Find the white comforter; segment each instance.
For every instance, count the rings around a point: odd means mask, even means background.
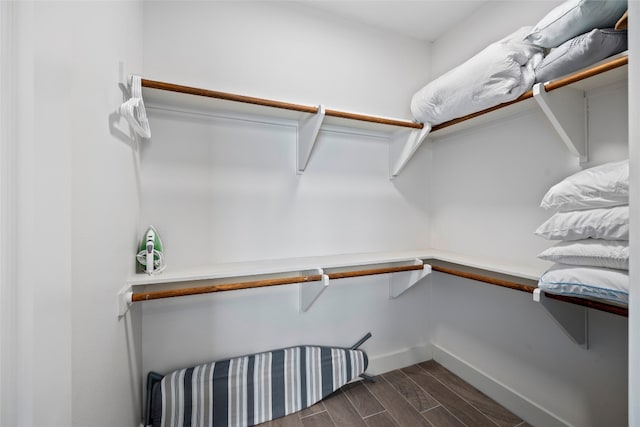
[[[534,70],[543,57],[543,49],[522,40],[529,32],[531,27],[524,27],[501,40],[493,43],[465,62],[434,80],[418,91],[412,98],[411,109],[416,120],[423,123],[434,125],[488,108],[495,105],[515,99],[532,87],[535,80]]]

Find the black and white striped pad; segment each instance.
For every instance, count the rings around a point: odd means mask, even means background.
[[[162,427],[180,427],[184,426],[205,427],[231,427],[250,426],[287,415],[313,405],[364,372],[368,363],[366,354],[360,350],[313,346],[300,346],[231,359],[179,370],[165,376],[160,383],[162,400],[161,418],[153,423]]]

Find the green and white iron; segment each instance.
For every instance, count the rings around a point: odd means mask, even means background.
[[[142,239],[139,246],[139,251],[136,257],[138,263],[146,273],[150,275],[161,272],[165,267],[162,242],[157,231],[153,226],[149,226]]]

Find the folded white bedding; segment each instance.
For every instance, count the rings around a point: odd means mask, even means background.
[[[543,57],[543,48],[522,40],[530,31],[532,27],[524,27],[499,41],[493,43],[465,62],[429,83],[413,96],[411,104],[412,114],[417,121],[434,125],[515,99],[532,87],[535,80],[534,70]]]
[[[623,270],[555,264],[540,278],[538,285],[543,291],[555,294],[587,298],[594,298],[625,305],[628,304],[629,286],[629,277],[628,272]]]

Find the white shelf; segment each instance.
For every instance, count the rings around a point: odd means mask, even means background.
[[[626,80],[628,72],[626,61],[628,57],[628,52],[623,52],[561,78],[555,79],[549,82],[545,82],[544,86],[549,93],[553,92],[556,97],[563,97],[564,88],[571,88],[565,92],[574,92],[578,90],[584,92]],[[435,126],[429,135],[432,139],[437,140],[458,132],[490,123],[522,112],[536,107],[533,90],[530,90],[513,102],[500,105],[459,119],[455,119]]]
[[[524,264],[507,263],[499,259],[484,257],[478,257],[434,249],[427,248],[419,250],[331,255],[327,256],[293,258],[230,263],[223,263],[191,268],[172,268],[168,266],[162,273],[155,275],[137,274],[129,278],[127,284],[132,286],[174,283],[265,275],[280,275],[300,273],[320,268],[326,270],[360,267],[410,262],[416,259],[435,259],[476,268],[533,280],[538,280],[545,268]]]
[[[430,258],[451,263],[507,275],[537,281],[546,270],[547,265],[541,265],[537,263],[535,265],[524,263],[506,262],[500,259],[488,257],[474,256],[436,249],[430,249]]]
[[[422,131],[422,125],[409,120],[327,109],[324,105],[313,106],[256,98],[163,82],[142,79],[143,97],[148,108],[160,109],[228,118],[297,127],[297,174],[303,173],[312,155],[313,148],[320,130],[353,134],[385,139],[390,143],[390,178],[397,176],[426,136],[426,131]]]
[[[353,254],[257,261],[251,262],[226,263],[195,268],[175,269],[168,268],[156,275],[138,274],[130,278],[125,286],[118,293],[118,316],[122,317],[126,313],[133,302],[164,298],[287,284],[298,284],[299,294],[299,311],[307,311],[329,285],[329,280],[379,274],[390,274],[389,285],[389,298],[397,298],[431,272],[431,267],[424,264],[420,258],[425,255],[425,251],[409,251],[365,254]],[[205,285],[192,286],[192,282],[210,282]],[[136,292],[136,288],[143,288],[142,292]],[[218,283],[221,279],[224,283]]]
[[[300,312],[307,311],[329,285],[329,280],[375,274],[389,274],[389,298],[396,298],[433,271],[430,262],[434,264],[433,269],[446,273],[535,294],[535,283],[551,263],[516,263],[488,257],[480,257],[435,249],[427,248],[417,250],[337,255],[218,264],[196,268],[174,269],[169,267],[159,275],[135,274],[118,293],[118,315],[123,317],[132,303],[134,290],[143,289],[138,295],[137,301],[167,297],[150,294],[170,292],[172,296],[181,296],[172,292],[183,288],[202,289],[197,286],[193,288],[195,282],[201,281],[224,284],[211,286],[227,286],[248,285],[237,289],[253,288],[255,281],[271,281],[272,285],[298,283]],[[552,295],[548,297],[576,305],[598,309],[623,316],[627,315],[627,309],[596,301]],[[199,291],[182,295],[207,293]],[[227,288],[211,291],[231,290]],[[434,263],[438,261],[447,265]]]
[[[168,265],[162,273],[155,275],[138,274],[131,276],[127,283],[133,286],[197,281],[267,275],[290,275],[320,268],[326,270],[353,267],[363,267],[406,262],[410,262],[416,259],[429,258],[432,253],[427,250],[418,250],[414,251],[385,252],[373,253],[348,254],[324,256],[252,261],[232,263],[224,263],[188,268],[172,268]]]

